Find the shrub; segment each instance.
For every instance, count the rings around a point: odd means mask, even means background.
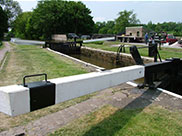
[[[92,43],[90,44],[97,44],[101,45],[105,42],[103,41],[97,41],[88,43],[88,44]]]

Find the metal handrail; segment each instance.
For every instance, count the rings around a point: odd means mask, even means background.
[[[42,76],[44,75],[45,77],[45,81],[48,82],[47,79],[47,74],[45,73],[40,74],[28,75],[24,76],[23,81],[23,86],[26,87],[25,79],[29,77]]]

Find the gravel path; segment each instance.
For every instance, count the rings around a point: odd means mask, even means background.
[[[7,51],[10,51],[10,44],[8,42],[4,42],[5,47],[4,48],[0,50],[0,63],[2,61]]]

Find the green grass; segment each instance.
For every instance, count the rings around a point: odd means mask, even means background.
[[[0,41],[0,50],[4,48],[4,44]]]
[[[19,84],[22,83],[22,80],[25,75],[37,74],[42,73],[47,73],[49,79],[54,78],[68,76],[80,74],[87,73],[87,70],[80,65],[68,59],[66,59],[60,56],[45,49],[40,48],[40,46],[16,45],[12,45],[12,49],[10,53],[8,53],[8,55],[7,59],[3,68],[0,72],[0,86],[15,84]],[[39,80],[37,79],[31,79],[30,81]]]
[[[112,51],[117,52],[118,47],[114,47],[110,45],[121,44],[123,43],[119,42],[115,41],[117,42],[104,42],[103,44],[91,43],[83,44],[87,47],[96,48],[96,49],[100,49],[108,51]],[[160,55],[162,59],[170,58],[175,57],[177,57],[182,58],[182,49],[177,48],[179,49],[166,48],[162,47],[162,50],[159,50]],[[141,55],[141,56],[145,56],[148,57],[148,49],[146,48],[141,48],[143,49],[139,49],[139,51]],[[126,53],[130,54],[129,49],[129,47],[127,47],[125,48],[126,52]],[[130,45],[129,43],[128,45]],[[140,46],[142,46],[141,44]]]
[[[170,111],[159,106],[151,106],[144,109],[122,110],[118,110],[117,108],[110,106],[104,106],[104,107],[96,111],[78,119],[61,128],[50,135],[51,136],[137,136],[177,136],[181,135],[182,129],[182,115],[181,117],[182,112],[181,111],[175,112]]]

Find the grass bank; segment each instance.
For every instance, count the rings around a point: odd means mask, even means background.
[[[111,45],[121,44],[121,42],[116,42],[118,41],[111,42],[113,41],[109,42],[108,41],[106,42],[102,42],[96,43],[98,42],[92,43],[83,44],[87,47],[96,48],[96,49],[100,49],[104,50],[117,52],[118,47],[114,47]],[[182,58],[182,49],[178,48],[179,49],[172,48],[168,48],[162,47],[161,51],[160,49],[159,51],[161,58],[164,59],[168,58],[177,57]],[[145,56],[148,57],[148,49],[146,48],[141,48],[143,49],[139,49],[139,51],[141,55],[141,56]],[[129,49],[129,47],[127,47],[125,48],[126,52],[126,53],[130,54]],[[130,45],[132,44],[127,44]],[[138,45],[141,46],[143,45]]]
[[[0,50],[4,48],[4,46],[3,42],[0,41]]]
[[[7,59],[3,68],[0,72],[0,86],[2,86],[14,84],[21,84],[24,76],[27,75],[42,73],[47,73],[49,79],[54,78],[68,76],[80,74],[87,73],[87,70],[85,69],[80,65],[72,61],[73,60],[66,59],[57,54],[51,52],[45,49],[43,49],[39,46],[25,45],[12,45],[12,49],[10,53],[8,53]],[[30,81],[39,80],[41,79],[30,79]]]
[[[143,136],[168,136],[181,135],[182,129],[182,115],[181,117],[182,112],[173,112],[163,108],[159,106],[151,106],[144,109],[122,110],[117,109],[116,107],[110,106],[104,106],[104,107],[96,111],[78,119],[72,122],[51,134],[49,135],[52,136],[106,136],[136,136],[134,135]]]

